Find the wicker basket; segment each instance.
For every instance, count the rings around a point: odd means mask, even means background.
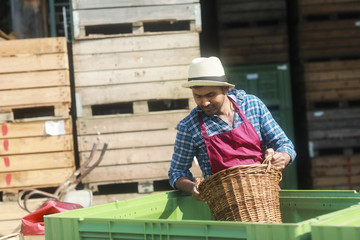
[[[202,198],[209,206],[215,220],[230,221],[252,222],[271,223],[281,223],[281,217],[279,201],[279,183],[282,177],[281,171],[271,164],[271,155],[262,164],[246,165],[241,165],[222,170],[199,183],[198,188]]]

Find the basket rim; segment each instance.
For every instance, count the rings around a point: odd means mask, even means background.
[[[198,184],[198,190],[202,184],[203,185],[207,182],[213,180],[211,179],[217,178],[217,177],[225,172],[231,171],[235,169],[244,168],[267,168],[269,167],[268,164],[265,164],[261,163],[263,164],[258,164],[242,165],[238,165],[227,168],[220,171],[208,177],[202,181]],[[275,173],[280,174],[281,174],[281,170],[280,170],[276,167],[272,165],[271,165],[269,169],[271,171],[275,171]]]

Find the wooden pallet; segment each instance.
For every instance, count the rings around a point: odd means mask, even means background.
[[[1,125],[0,146],[0,156],[3,166],[0,170],[0,188],[7,191],[18,190],[30,187],[55,187],[61,184],[73,173],[75,165],[73,144],[72,127],[71,119],[53,120],[47,121],[41,120],[37,121],[25,122],[7,123]]]
[[[359,73],[360,60],[344,60],[342,61],[325,61],[321,62],[305,63],[304,67],[306,87],[306,98],[308,102],[351,100],[356,100],[360,99],[360,82]]]
[[[92,142],[99,142],[99,151],[101,147],[101,143],[108,142],[109,144],[108,149],[100,166],[95,169],[84,179],[83,183],[100,184],[104,184],[128,182],[139,182],[168,179],[167,173],[170,165],[176,133],[175,127],[179,121],[190,112],[186,110],[174,111],[122,116],[109,116],[78,119],[79,143],[80,161],[83,162],[89,157]],[[100,153],[97,153],[94,158],[97,159]]]
[[[200,56],[199,41],[199,37],[198,33],[173,33],[171,34],[156,35],[146,37],[142,36],[134,37],[135,36],[104,39],[99,39],[91,41],[82,40],[74,43],[74,56],[75,84],[77,107],[77,116],[80,117],[92,116],[92,108],[97,105],[102,105],[118,103],[129,103],[133,109],[128,113],[143,111],[150,100],[167,100],[192,99],[191,91],[180,86],[187,81],[188,69],[188,65],[192,59]],[[158,44],[164,42],[168,44]],[[93,64],[94,61],[99,64]],[[99,48],[96,46],[103,46]]]
[[[299,23],[299,43],[300,48],[299,52],[302,60],[307,61],[317,59],[327,59],[356,57],[360,56],[360,40],[359,21],[357,17],[356,19],[344,20],[313,21]]]
[[[360,155],[356,153],[355,154],[348,148],[343,150],[348,151],[342,155],[337,155],[319,156],[312,159],[312,167],[313,185],[314,189],[349,189],[360,190],[360,180],[359,176],[360,172]]]
[[[39,111],[43,114],[43,110],[53,112],[44,116],[63,117],[69,117],[69,109],[71,104],[69,72],[69,67],[67,51],[67,44],[65,38],[43,38],[39,39],[34,39],[12,40],[3,42],[0,47],[0,63],[1,67],[0,72],[0,122],[11,121],[16,120],[16,112],[27,112],[26,114]],[[48,110],[49,106],[52,110]]]
[[[249,0],[242,1],[226,0],[217,0],[218,14],[218,18],[219,24],[224,25],[236,23],[260,22],[271,21],[275,20],[278,21],[286,21],[286,1],[282,0],[257,0],[253,1]]]
[[[288,62],[288,43],[286,25],[281,26],[266,26],[246,28],[240,28],[220,30],[219,32],[220,46],[220,56],[225,65],[230,66],[234,65],[257,64]]]
[[[142,0],[132,1],[118,1],[112,0],[104,2],[96,0],[92,0],[85,4],[80,0],[75,0],[73,4],[74,32],[75,39],[93,38],[100,37],[104,37],[104,35],[135,34],[142,34],[145,32],[161,32],[178,30],[179,21],[182,29],[183,21],[187,26],[183,27],[185,31],[201,31],[201,26],[200,5],[198,0],[187,0],[183,1],[177,0],[168,1],[158,0],[146,1]],[[154,26],[148,29],[146,25]],[[165,24],[165,30],[162,28]]]
[[[261,0],[253,1],[241,1],[221,0],[217,2],[218,10],[218,33],[220,52],[220,56],[224,64],[228,66],[235,65],[260,64],[286,62],[288,61],[288,42],[286,20],[286,3],[282,0],[265,1]]]

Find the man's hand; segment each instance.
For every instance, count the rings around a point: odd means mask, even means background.
[[[275,166],[280,170],[282,171],[289,163],[291,159],[290,155],[288,153],[284,152],[276,152],[271,148],[270,148],[265,151],[265,157],[267,157],[269,155],[273,155],[272,160],[271,158],[271,163]]]
[[[203,201],[197,188],[197,184],[186,177],[180,177],[176,182],[175,184],[176,188],[177,188],[186,193],[191,194],[193,198],[199,201]]]

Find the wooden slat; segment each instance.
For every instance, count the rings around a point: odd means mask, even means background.
[[[282,44],[278,44],[269,42],[268,44],[260,45],[240,46],[226,47],[222,47],[220,50],[222,55],[230,56],[233,55],[237,56],[238,55],[244,55],[260,53],[260,54],[284,52],[285,54],[288,50],[287,43]]]
[[[10,188],[14,188],[41,187],[45,187],[58,186],[64,182],[68,178],[73,174],[74,168],[65,168],[63,169],[48,169],[39,171],[39,170],[30,171],[26,171],[6,173],[0,173],[0,188],[5,189]]]
[[[306,60],[319,59],[330,58],[328,59],[335,58],[356,57],[360,55],[360,50],[358,46],[350,46],[346,47],[332,48],[322,49],[310,50],[306,51],[302,51],[303,59]]]
[[[21,220],[21,218],[29,214],[28,212],[24,210],[18,205],[17,201],[15,202],[0,202],[0,210],[1,214],[0,216],[0,220]],[[37,209],[48,199],[44,198],[37,199],[33,198],[35,199],[29,199],[27,202],[27,206],[31,209]]]
[[[69,70],[59,70],[57,71],[46,71],[32,72],[20,73],[0,74],[0,90],[18,89],[25,88],[51,87],[60,86],[70,86],[69,74]]]
[[[99,167],[94,169],[89,175],[84,178],[83,182],[86,183],[102,183],[100,182],[112,183],[133,182],[151,180],[163,180],[168,179],[168,171],[170,166],[170,162],[160,162],[158,163],[132,164],[133,165],[122,165],[107,167]],[[201,176],[198,166],[194,166],[191,170],[195,176]]]
[[[125,165],[142,163],[163,162],[167,162],[171,161],[172,155],[174,150],[174,146],[160,146],[156,147],[151,147],[124,149],[107,150],[103,160],[100,164],[100,166],[104,166]],[[90,156],[90,152],[80,152],[80,160],[81,164],[85,162],[88,158]],[[100,153],[98,150],[94,156],[94,160],[99,158]]]
[[[315,187],[328,186],[333,186],[351,184],[359,184],[360,182],[360,176],[339,176],[337,177],[318,177],[314,178],[314,185]]]
[[[59,53],[57,54],[31,55],[24,55],[13,57],[4,57],[0,58],[0,66],[2,66],[0,69],[0,73],[9,73],[20,72],[33,71],[52,70],[69,69],[68,62],[68,57],[66,53]]]
[[[284,33],[284,35],[254,36],[245,37],[231,38],[224,38],[220,40],[221,42],[220,41],[221,48],[230,47],[235,47],[252,48],[268,44],[272,44],[287,45],[287,37]]]
[[[323,4],[340,3],[357,2],[359,2],[359,0],[358,0],[299,0],[299,4],[302,5],[310,5]]]
[[[329,81],[319,82],[307,83],[306,86],[307,91],[313,91],[313,92],[317,91],[321,91],[335,89],[354,89],[358,88],[359,90],[359,95],[360,93],[360,79],[356,80],[336,81]]]
[[[188,65],[166,66],[162,67],[144,68],[125,69],[119,70],[92,71],[75,73],[75,86],[78,87],[105,85],[125,84],[136,83],[140,83],[160,81],[166,80],[167,81],[176,80],[187,79],[189,66]]]
[[[348,127],[347,128],[341,129],[335,129],[319,130],[315,130],[309,131],[309,138],[310,140],[323,139],[338,139],[349,138],[360,137],[360,129],[357,127],[352,128]]]
[[[306,15],[317,15],[328,14],[349,13],[356,12],[360,11],[360,6],[359,2],[357,2],[353,1],[353,2],[330,3],[329,4],[305,5],[299,7],[299,11],[301,16]]]
[[[243,28],[227,29],[219,30],[219,38],[225,40],[231,38],[243,38],[247,37],[268,36],[279,36],[279,35],[283,36],[287,35],[287,30],[286,25],[281,25],[277,26],[269,26],[259,27]]]
[[[345,79],[355,80],[355,81],[360,79],[360,70],[353,68],[355,69],[343,70],[329,69],[326,71],[322,71],[319,69],[318,71],[310,72],[305,72],[305,76],[304,78],[306,82],[335,81],[341,81]]]
[[[5,91],[0,91],[0,107],[24,105],[34,105],[38,104],[45,105],[51,103],[56,103],[69,102],[71,101],[70,92],[70,87],[50,87],[48,88],[26,89],[9,90],[9,91],[3,90]]]
[[[279,53],[275,53],[261,54],[252,55],[252,54],[240,56],[231,56],[221,55],[221,58],[224,65],[236,65],[257,64],[276,63],[283,62],[287,62],[289,57],[287,53],[283,52]]]
[[[150,180],[160,179],[164,179],[168,178],[167,173],[169,169],[169,162],[165,162],[163,163],[153,163],[145,164],[125,165],[106,167],[99,167],[95,169],[87,176],[83,180],[84,183],[109,182],[132,182],[134,181],[152,179]]]
[[[160,5],[184,4],[189,3],[197,3],[200,1],[198,0],[145,0],[147,1],[141,0],[124,0],[120,1],[116,0],[74,0],[73,2],[72,0],[73,8],[77,10],[81,9],[106,8],[113,7],[111,8],[118,7],[131,7],[144,6],[149,5],[147,6]]]
[[[350,89],[346,90],[340,89],[335,89],[328,91],[314,92],[310,92],[306,93],[306,97],[308,101],[322,101],[341,100],[357,100],[359,99],[360,89]]]
[[[359,175],[360,173],[360,165],[344,165],[346,166],[341,166],[322,168],[313,168],[312,172],[313,176],[322,177],[329,176],[342,176],[340,177],[347,176],[352,176]]]
[[[283,0],[271,0],[267,1],[240,1],[229,3],[220,2],[218,5],[219,8],[218,13],[220,15],[220,19],[223,15],[227,15],[228,13],[232,13],[236,12],[240,14],[241,12],[256,11],[269,11],[278,9],[282,9],[285,10],[286,6],[286,2]]]
[[[196,15],[199,8],[199,4],[195,3],[188,3],[190,4],[172,5],[148,6],[130,7],[116,8],[94,9],[82,10],[74,11],[74,14],[77,14],[79,18],[79,22],[81,26],[97,25],[101,25],[123,23],[130,23],[142,21],[147,21],[166,20],[170,19],[175,20],[194,20],[198,17]]]
[[[319,140],[315,140],[311,141],[313,144],[314,150],[323,149],[345,148],[351,148],[355,147],[356,148],[360,146],[360,139],[358,138],[352,138],[350,139],[331,139]]]
[[[286,10],[284,9],[272,9],[268,11],[252,11],[242,12],[241,14],[234,12],[234,14],[223,14],[220,21],[223,23],[244,22],[249,22],[270,21],[285,21],[286,19]]]
[[[313,168],[324,168],[333,166],[337,166],[356,165],[360,165],[360,155],[354,155],[352,156],[324,156],[312,158],[311,160]]]
[[[185,48],[183,49],[179,49],[159,50],[139,52],[110,53],[107,54],[81,55],[74,56],[74,64],[75,72],[93,71],[104,70],[110,70],[129,69],[133,68],[156,67],[170,66],[190,64],[191,60],[201,55],[199,48]],[[94,64],[95,61],[98,64]]]
[[[47,152],[65,151],[69,151],[73,150],[73,140],[72,135],[63,135],[61,136],[34,137],[24,138],[2,139],[0,141],[0,155],[6,156],[14,154],[36,153]]]
[[[32,122],[28,122],[6,123],[0,124],[2,131],[0,135],[0,139],[5,139],[23,137],[30,137],[43,136],[43,137],[47,136],[46,129],[46,121],[36,121]],[[72,123],[71,119],[66,119],[64,120],[57,120],[52,122],[56,122],[54,123],[64,122],[64,130],[65,134],[72,134]]]
[[[187,81],[185,80],[181,81],[158,82],[148,83],[142,83],[136,84],[136,88],[133,84],[119,85],[114,85],[97,87],[81,88],[77,88],[76,91],[81,97],[81,101],[84,106],[91,105],[111,103],[122,102],[127,102],[156,99],[180,99],[191,98],[192,94],[190,90],[180,86]]]
[[[176,134],[176,130],[164,130],[160,131],[152,131],[136,132],[126,133],[108,134],[89,136],[82,136],[78,137],[79,141],[79,151],[90,151],[93,143],[98,143],[98,149],[102,149],[102,143],[108,143],[108,149],[134,148],[139,147],[149,147],[156,146],[173,145],[175,141]]]
[[[0,57],[23,55],[33,55],[46,54],[63,53],[67,53],[67,47],[66,38],[62,37],[58,37],[54,38],[48,38],[26,39],[13,40],[7,41],[3,41],[0,45]]]
[[[195,32],[187,32],[185,33],[177,33],[156,35],[138,36],[132,36],[109,38],[93,40],[86,40],[78,41],[74,42],[73,47],[73,51],[74,55],[78,55],[91,54],[89,55],[98,54],[135,51],[158,50],[165,49],[188,48],[195,47],[199,47],[199,33]]]
[[[75,166],[74,153],[75,152],[69,151],[65,152],[56,152],[52,153],[32,154],[18,155],[4,156],[0,156],[1,165],[0,172],[10,172],[21,171],[46,169],[63,168],[71,168]]]
[[[328,71],[330,72],[339,69],[343,69],[341,70],[347,69],[352,70],[356,70],[359,68],[360,64],[360,60],[345,60],[341,61],[330,61],[316,62],[304,63],[304,69],[306,73],[313,72],[323,71],[327,72]]]
[[[360,109],[358,108],[346,108],[342,109],[333,109],[329,110],[313,111],[309,111],[307,114],[307,119],[309,122],[320,121],[342,121],[348,119],[360,119]]]
[[[87,119],[86,118],[78,119],[77,124],[78,135],[84,136],[82,135],[99,134],[124,132],[137,131],[158,130],[169,129],[175,129],[179,121],[184,118],[189,114],[188,110],[179,111],[171,112],[149,114],[139,115],[133,115],[121,117],[122,116],[110,117],[95,117]]]

